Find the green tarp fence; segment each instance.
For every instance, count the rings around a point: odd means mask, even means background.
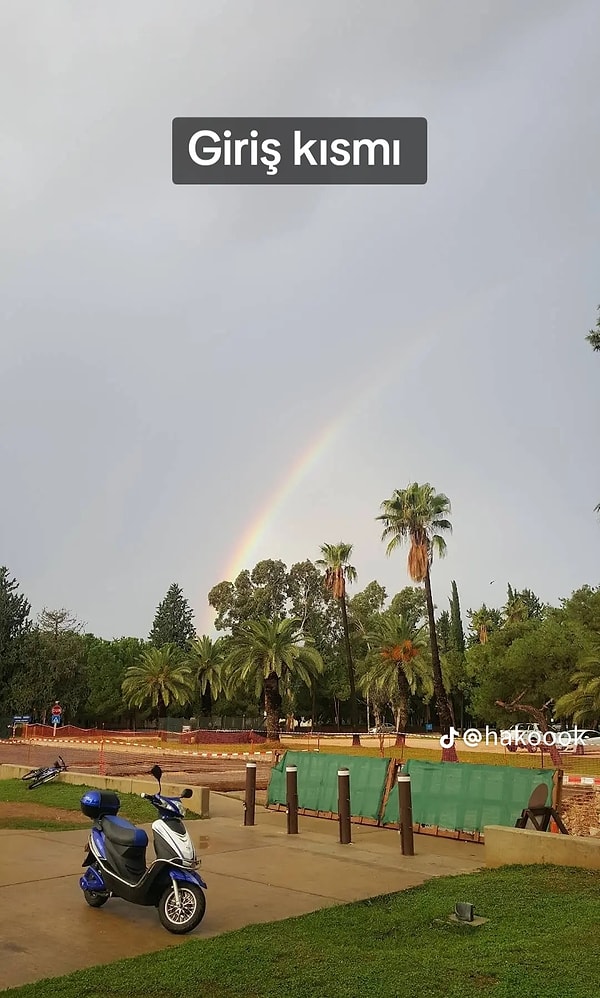
[[[298,808],[312,811],[337,813],[338,805],[337,797],[338,769],[348,768],[350,776],[351,816],[369,818],[378,821],[380,816],[390,759],[287,751],[272,770],[268,791],[267,805],[286,803],[286,766],[297,766]]]
[[[551,801],[554,770],[523,769],[512,766],[491,766],[466,763],[434,763],[418,760],[407,760],[402,771],[411,777],[413,823],[454,831],[482,832],[485,825],[494,824],[513,827],[536,787],[543,783],[548,789],[548,805]],[[389,771],[395,767],[393,759],[287,751],[272,769],[267,796],[267,805],[286,805],[286,766],[296,766],[298,771],[298,808],[316,812],[337,813],[337,769],[346,768],[350,771],[351,814],[353,818],[366,818],[388,825],[398,825],[398,792],[395,780],[386,803],[384,797]]]
[[[522,769],[510,766],[492,766],[463,763],[434,763],[418,760],[408,760],[402,771],[411,777],[412,808],[413,822],[445,829],[469,832],[482,832],[485,825],[499,825],[513,827],[522,810],[526,807],[533,790],[541,783],[548,787],[548,805],[551,801],[554,770]],[[395,789],[389,796],[383,817],[383,824],[398,824],[398,795]]]

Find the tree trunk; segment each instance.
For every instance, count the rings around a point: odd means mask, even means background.
[[[448,735],[453,725],[453,717],[447,694],[444,687],[436,629],[430,575],[428,567],[425,577],[425,588],[429,626],[432,657],[432,671],[434,691],[442,735]],[[442,761],[458,761],[458,757],[454,746],[442,749]]]
[[[543,735],[550,731],[545,712],[547,705],[541,708],[521,703],[521,699],[525,694],[525,690],[520,696],[508,703],[504,701],[497,700],[496,704],[508,712],[522,712],[528,714],[538,725]],[[547,747],[552,762],[557,768],[561,768],[562,764],[562,760],[559,748],[553,743]],[[543,751],[547,746],[542,746]]]
[[[268,741],[279,741],[279,721],[282,699],[279,689],[279,681],[276,673],[272,672],[265,680],[264,687],[264,697],[266,716],[266,732]]]
[[[167,714],[166,706],[163,698],[161,693],[159,691],[157,702],[157,728],[160,728],[161,721],[165,719]]]
[[[350,705],[351,721],[353,732],[357,731],[359,722],[357,704],[354,669],[350,642],[348,621],[345,595],[343,592],[340,601],[341,605],[346,652],[347,659],[348,675],[350,690]]]
[[[205,691],[201,696],[201,702],[202,712],[210,717],[212,713],[212,707],[213,701],[211,688],[209,683],[207,683]]]
[[[334,715],[335,723],[337,726],[338,732],[341,727],[340,706],[340,702],[338,698],[334,695],[333,699]]]
[[[406,730],[408,723],[410,690],[407,678],[401,666],[397,666],[397,679],[399,699],[398,701],[397,722],[396,745],[401,745],[405,744],[406,734]]]

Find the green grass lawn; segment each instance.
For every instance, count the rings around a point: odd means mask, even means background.
[[[192,940],[161,952],[3,992],[9,998],[152,998],[167,995],[177,998],[352,998],[476,998],[592,998],[597,994],[600,920],[600,873],[579,870],[538,866],[508,868],[459,877],[436,879],[412,890],[262,926],[253,926],[208,940]],[[450,923],[446,918],[459,899],[473,903],[478,913],[490,921],[475,929]]]
[[[88,786],[62,783],[57,781],[43,785],[33,790],[29,790],[29,785],[18,779],[0,781],[0,802],[18,802],[28,804],[35,804],[68,811],[80,811],[80,799]],[[121,803],[120,815],[135,823],[149,823],[157,817],[157,813],[151,804],[134,794],[118,793]],[[41,818],[14,817],[4,818],[0,817],[0,828],[41,828],[47,830],[65,830],[86,827],[85,824]],[[186,821],[199,818],[191,810],[186,815]]]

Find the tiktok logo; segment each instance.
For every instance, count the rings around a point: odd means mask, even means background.
[[[454,746],[455,742],[455,738],[459,733],[458,729],[455,729],[452,725],[448,734],[441,736],[440,741],[440,745],[444,748],[450,748]]]

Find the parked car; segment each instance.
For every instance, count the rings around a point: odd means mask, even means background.
[[[378,734],[396,734],[396,729],[395,725],[385,723],[378,726],[373,727],[369,729],[369,734],[375,735]]]
[[[596,748],[600,748],[600,731],[592,729],[574,729],[567,732],[570,737],[569,742],[563,750],[569,752],[574,752],[576,748],[576,739],[578,744],[584,747]]]
[[[541,732],[539,725],[534,722],[532,723],[520,723],[516,724],[510,728],[500,731],[501,740],[503,744],[515,744],[522,745],[528,734],[535,732]]]

